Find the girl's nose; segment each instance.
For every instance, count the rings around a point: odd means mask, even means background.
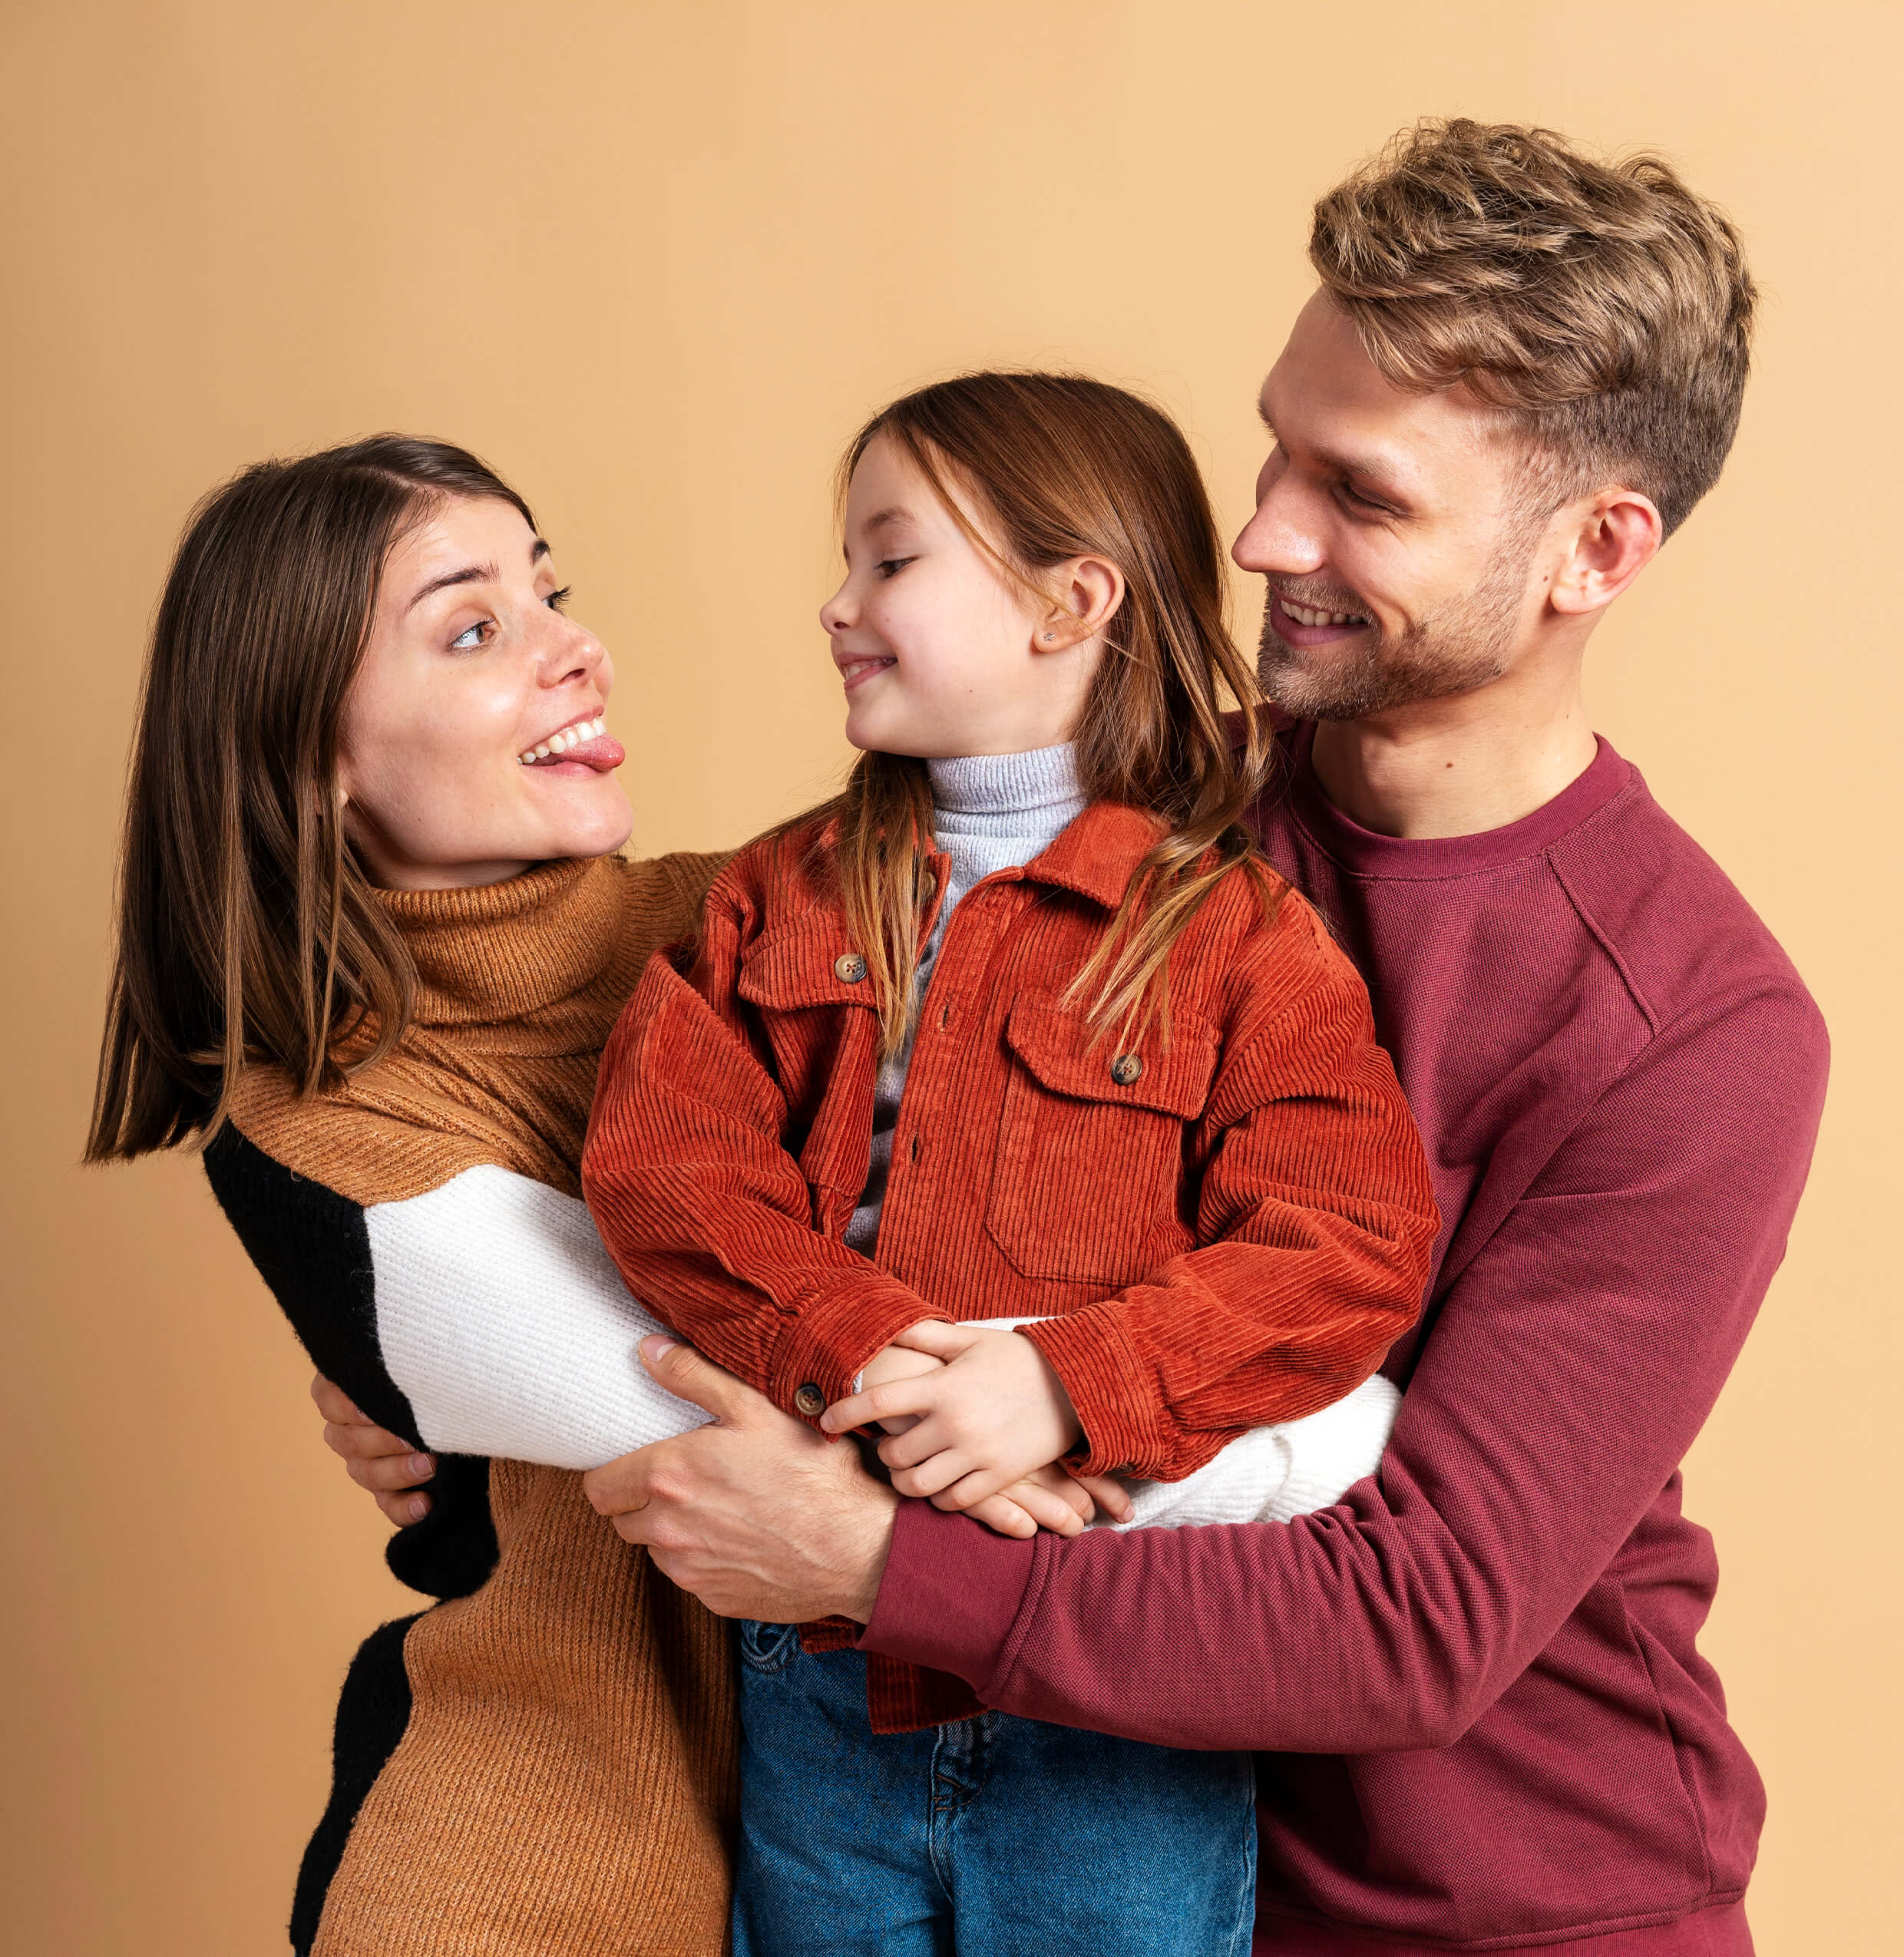
[[[852,621],[853,610],[848,600],[848,583],[843,583],[821,607],[819,618],[823,629],[831,636],[849,629]]]

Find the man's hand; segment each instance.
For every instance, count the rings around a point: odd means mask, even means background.
[[[1081,1426],[1063,1383],[1034,1343],[1016,1334],[927,1320],[899,1334],[893,1344],[946,1361],[941,1370],[870,1387],[828,1408],[821,1425],[835,1433],[904,1416],[917,1416],[914,1425],[880,1443],[879,1456],[893,1471],[893,1486],[903,1495],[931,1497],[941,1509],[970,1510],[1017,1481],[1057,1461],[1080,1437]]]
[[[345,1461],[350,1479],[372,1495],[388,1519],[402,1527],[421,1520],[431,1512],[431,1497],[413,1491],[434,1476],[436,1463],[431,1455],[413,1450],[409,1443],[370,1422],[339,1387],[320,1374],[314,1377],[309,1390],[325,1421],[324,1443]]]
[[[831,1443],[686,1345],[653,1334],[640,1341],[642,1360],[659,1384],[715,1416],[716,1424],[642,1449],[589,1473],[583,1484],[590,1501],[629,1542],[646,1545],[663,1573],[721,1615],[797,1623],[837,1614],[864,1622],[871,1618],[888,1551],[897,1497],[864,1471],[853,1448]]]

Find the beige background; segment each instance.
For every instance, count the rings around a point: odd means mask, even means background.
[[[1891,6],[1189,4],[12,4],[5,10],[6,408],[5,877],[5,1521],[0,1920],[18,1951],[170,1957],[279,1949],[294,1859],[322,1800],[334,1688],[359,1635],[409,1604],[378,1563],[383,1525],[320,1449],[301,1357],[187,1160],[84,1175],[75,1169],[97,1039],[123,758],[144,630],[177,531],[193,498],[246,460],[395,426],[473,445],[525,489],[622,675],[612,710],[645,849],[729,842],[815,795],[840,764],[839,708],[812,613],[828,582],[826,475],[841,441],[881,398],[962,364],[1074,364],[1152,389],[1185,420],[1234,528],[1259,460],[1252,395],[1307,287],[1301,248],[1310,200],[1399,123],[1425,111],[1543,121],[1604,146],[1661,145],[1743,223],[1769,299],[1744,431],[1724,484],[1600,633],[1592,664],[1595,718],[1766,916],[1818,993],[1836,1039],[1836,1077],[1810,1194],[1760,1329],[1688,1467],[1689,1507],[1719,1534],[1725,1582],[1706,1638],[1772,1793],[1753,1917],[1770,1957],[1896,1949],[1899,1803],[1896,1460],[1899,881],[1895,871],[1899,255],[1895,91],[1904,37]],[[1258,591],[1238,580],[1240,629],[1254,636]]]

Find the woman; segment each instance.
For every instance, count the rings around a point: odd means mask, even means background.
[[[446,445],[389,436],[246,471],[201,507],[180,549],[157,618],[132,773],[118,946],[88,1158],[120,1159],[207,1137],[207,1168],[221,1202],[324,1374],[415,1447],[458,1428],[421,1425],[391,1350],[405,1270],[431,1255],[445,1190],[528,1192],[556,1212],[578,1211],[577,1167],[600,1045],[650,954],[689,927],[719,858],[619,859],[632,818],[613,775],[623,754],[600,725],[613,673],[601,644],[572,620],[526,503],[474,457]],[[722,1943],[735,1769],[730,1657],[725,1628],[623,1545],[562,1469],[445,1456],[429,1521],[394,1539],[392,1569],[444,1602],[375,1633],[351,1668],[339,1714],[334,1793],[301,1870],[291,1929],[295,1948],[327,1953],[716,1952]],[[448,1394],[485,1359],[481,1348],[410,1359],[403,1377]],[[517,1220],[492,1201],[484,1213],[492,1257]],[[504,1267],[528,1278],[549,1260],[515,1256]]]

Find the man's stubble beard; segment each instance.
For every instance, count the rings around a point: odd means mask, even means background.
[[[1350,643],[1353,650],[1337,663],[1315,666],[1301,651],[1286,645],[1274,630],[1273,600],[1265,610],[1259,648],[1258,675],[1265,697],[1297,719],[1344,720],[1474,690],[1502,676],[1510,663],[1537,527],[1524,520],[1510,525],[1476,585],[1391,637],[1373,624]],[[1333,603],[1328,609],[1353,610],[1353,604]]]

